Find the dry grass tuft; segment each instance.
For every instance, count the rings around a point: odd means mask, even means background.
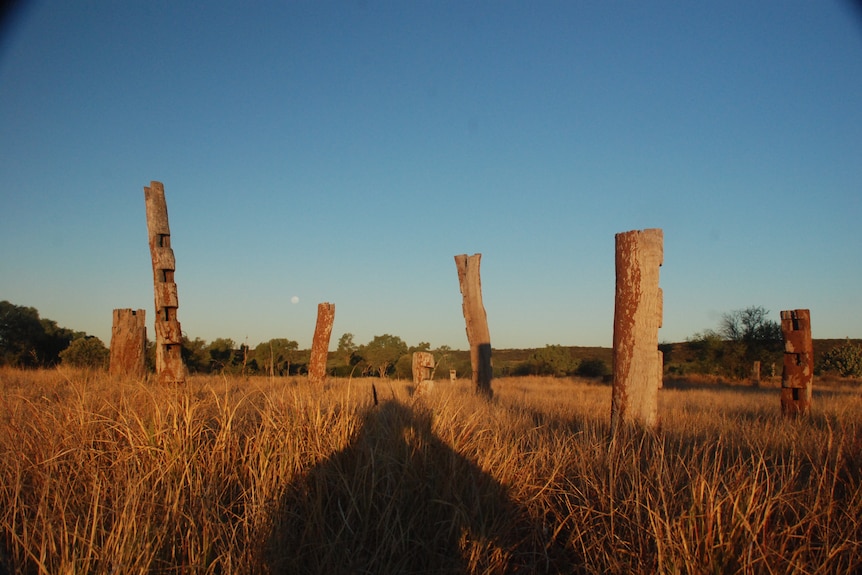
[[[321,394],[299,379],[193,377],[184,388],[168,388],[149,382],[113,380],[103,373],[64,370],[28,372],[0,368],[0,572],[19,573],[656,573],[827,573],[859,571],[862,566],[862,428],[862,400],[856,387],[832,386],[816,394],[814,416],[796,421],[781,419],[777,391],[684,381],[660,392],[663,429],[656,434],[631,430],[608,443],[610,387],[581,381],[528,378],[496,380],[494,402],[475,397],[469,382],[436,385],[435,391],[416,400],[406,383],[374,380],[382,403],[372,405],[369,380],[331,380]]]

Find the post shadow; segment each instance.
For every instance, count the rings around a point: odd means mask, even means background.
[[[471,461],[455,451],[432,433],[431,413],[421,407],[413,408],[391,399],[369,410],[355,439],[352,443],[297,478],[288,488],[279,508],[268,550],[269,565],[273,573],[496,573],[572,572],[574,566],[561,546],[543,542],[542,518],[532,519],[527,509],[510,499],[505,487]]]

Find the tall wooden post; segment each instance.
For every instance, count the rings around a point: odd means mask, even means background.
[[[751,378],[751,384],[755,387],[759,387],[761,382],[761,360],[754,360],[752,365]]]
[[[143,378],[146,374],[145,356],[146,346],[146,327],[145,310],[119,309],[113,309],[112,335],[110,345],[110,375],[115,376],[137,378]]]
[[[616,279],[613,348],[614,368],[611,416],[611,431],[613,435],[623,422],[637,423],[647,428],[655,428],[658,424],[657,406],[661,375],[660,352],[658,348],[658,330],[662,324],[663,294],[659,286],[659,268],[663,262],[663,233],[661,229],[647,229],[620,233],[615,236],[616,252]]]
[[[327,362],[329,346],[334,319],[335,309],[335,305],[331,303],[319,303],[318,309],[317,319],[310,358],[308,376],[309,382],[315,385],[322,385],[326,379]]]
[[[174,279],[176,265],[170,239],[170,231],[163,184],[153,180],[149,187],[144,187],[149,243],[154,277],[156,353],[156,369],[158,380],[164,383],[185,383],[185,369],[181,355],[182,333],[177,317],[178,301],[177,286]]]
[[[455,255],[455,261],[458,273],[460,288],[463,298],[463,314],[465,319],[467,336],[470,347],[470,354],[472,370],[472,380],[477,392],[486,395],[489,399],[494,395],[491,386],[492,375],[491,354],[491,346],[486,313],[482,300],[480,273],[481,253],[470,256],[465,255]]]
[[[809,413],[812,401],[813,373],[813,362],[814,358],[810,318],[810,309],[798,309],[787,311],[780,311],[781,327],[785,345],[782,378],[781,401],[782,413],[789,418]]]

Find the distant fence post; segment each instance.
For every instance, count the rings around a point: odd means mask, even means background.
[[[463,300],[462,306],[470,352],[472,371],[472,381],[477,392],[490,398],[494,395],[491,386],[492,375],[491,356],[491,346],[486,313],[482,299],[480,273],[481,253],[470,256],[465,254],[454,256]]]
[[[751,376],[751,382],[752,386],[757,387],[761,384],[761,362],[762,361],[758,360],[753,361]]]
[[[153,180],[149,187],[144,187],[149,243],[154,277],[156,353],[156,369],[158,380],[163,383],[185,383],[185,367],[181,357],[182,336],[181,327],[177,317],[178,302],[177,287],[174,279],[175,267],[175,257],[171,247],[168,215],[163,184]]]
[[[647,428],[655,428],[658,424],[657,404],[662,369],[658,347],[658,331],[662,322],[662,292],[659,286],[659,268],[663,262],[663,233],[661,229],[646,229],[620,233],[615,235],[616,261],[616,281],[613,344],[614,365],[611,416],[611,431],[613,435],[623,422],[636,422]]]
[[[781,327],[785,345],[782,378],[781,401],[782,413],[789,418],[809,413],[812,401],[813,367],[813,348],[810,318],[810,312],[807,308],[787,311],[780,311]]]
[[[110,347],[110,375],[115,376],[138,378],[143,378],[146,374],[145,354],[146,350],[146,327],[145,310],[119,309],[113,309],[112,333]]]
[[[453,369],[449,370],[450,381],[451,383],[455,383],[456,382],[457,374],[457,370]]]
[[[335,308],[335,304],[329,303],[319,303],[317,318],[309,364],[308,377],[310,383],[316,385],[322,385],[326,379],[326,373],[329,344],[334,320]]]

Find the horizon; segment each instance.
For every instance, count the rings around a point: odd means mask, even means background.
[[[112,309],[144,309],[153,334],[153,290],[143,190],[152,180],[164,183],[176,268],[179,322],[189,339],[228,339],[251,346],[282,336],[310,349],[318,303],[336,304],[330,351],[345,332],[362,344],[383,333],[398,336],[408,344],[468,348],[454,255],[482,253],[482,292],[493,348],[611,347],[614,308],[614,234],[636,229],[662,228],[664,315],[659,342],[678,342],[718,325],[722,313],[762,305],[776,322],[782,309],[811,309],[813,339],[862,338],[862,309],[859,224],[862,207],[862,14],[852,2],[734,2],[702,6],[581,3],[364,3],[210,4],[206,9],[140,1],[91,8],[47,0],[19,6],[0,30],[0,176],[5,225],[0,226],[0,300],[37,309],[42,317],[110,343]]]

